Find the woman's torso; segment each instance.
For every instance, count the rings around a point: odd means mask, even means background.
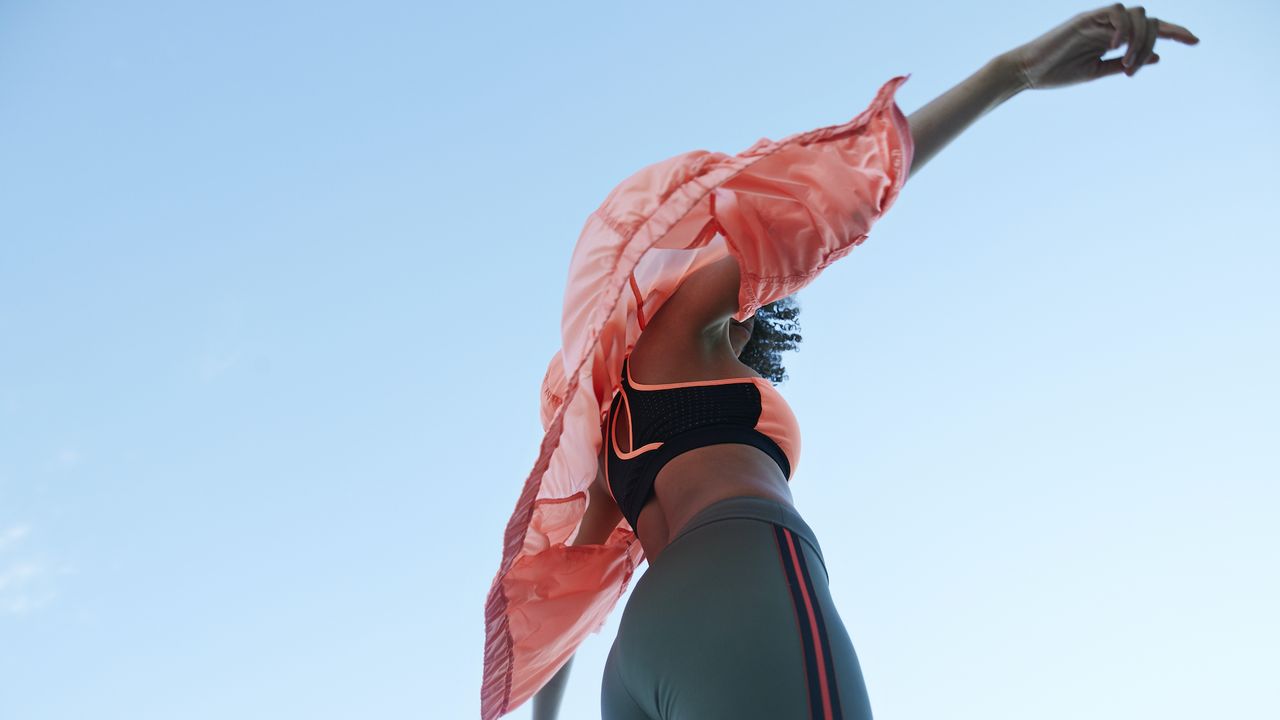
[[[793,500],[786,477],[776,461],[763,451],[753,446],[736,443],[724,443],[699,447],[683,453],[666,463],[656,475],[652,493],[639,513],[636,532],[648,561],[653,562],[669,542],[696,513],[719,500],[740,496],[764,497],[792,506]],[[678,291],[662,307],[649,323],[630,352],[628,363],[631,379],[640,384],[661,384],[763,376],[734,357],[728,343],[691,334],[678,321],[681,311],[681,296]],[[618,433],[625,437],[625,416]]]

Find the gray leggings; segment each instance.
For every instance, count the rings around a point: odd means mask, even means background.
[[[639,579],[625,608],[603,674],[601,707],[603,720],[870,720],[872,712],[855,650],[830,596],[825,563],[814,533],[793,508],[764,498],[738,497],[720,501],[702,510],[685,526]]]

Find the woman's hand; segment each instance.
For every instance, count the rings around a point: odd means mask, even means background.
[[[1153,50],[1157,38],[1169,38],[1191,45],[1197,44],[1200,39],[1184,27],[1146,15],[1144,7],[1136,6],[1129,8],[1117,3],[1077,15],[1032,41],[1006,53],[1006,57],[1021,76],[1025,89],[1041,89],[1067,86],[1122,72],[1132,77],[1142,65],[1158,63],[1159,57]],[[1127,42],[1127,52],[1121,57],[1102,62],[1101,56]]]

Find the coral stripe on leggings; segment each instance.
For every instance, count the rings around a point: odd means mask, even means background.
[[[816,607],[812,597],[815,593],[808,570],[796,549],[794,535],[788,528],[778,525],[774,525],[785,573],[792,591],[805,657],[806,674],[809,680],[810,697],[812,708],[812,717],[827,720],[841,717],[838,698],[832,684],[835,675],[830,653],[830,645],[822,639],[826,637],[825,626],[821,617],[821,609]]]
[[[740,497],[719,501],[695,515],[636,582],[606,664],[602,687],[602,717],[607,720],[870,720],[871,710],[856,653],[830,595],[827,570],[815,535],[792,507],[764,498]]]

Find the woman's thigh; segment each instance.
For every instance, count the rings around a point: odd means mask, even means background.
[[[604,720],[741,720],[791,718],[866,720],[872,716],[858,661],[848,634],[832,602],[822,559],[806,539],[787,526],[754,518],[732,518],[698,527],[669,546],[638,582],[627,604],[608,663],[602,690]]]

